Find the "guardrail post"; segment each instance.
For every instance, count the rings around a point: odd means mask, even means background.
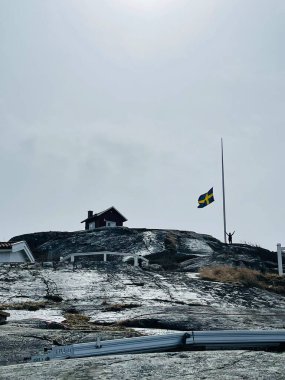
[[[97,337],[96,342],[96,347],[97,349],[102,347],[101,341],[100,337]]]
[[[104,262],[108,261],[107,260],[107,255],[108,254],[104,253]]]
[[[277,245],[277,254],[278,266],[278,270],[279,276],[283,276],[283,272],[282,255],[282,250],[281,245],[279,242]]]
[[[71,255],[71,262],[74,263],[74,255]]]

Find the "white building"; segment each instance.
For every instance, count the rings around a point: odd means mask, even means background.
[[[19,242],[0,242],[0,263],[22,263],[29,262],[34,264],[35,260],[31,251],[28,245],[25,241],[21,241]]]

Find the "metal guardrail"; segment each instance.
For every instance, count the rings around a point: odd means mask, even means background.
[[[44,361],[107,355],[163,352],[172,350],[176,350],[231,349],[263,349],[268,348],[285,349],[285,330],[275,330],[269,331],[255,330],[225,330],[221,331],[195,331],[159,336],[150,336],[144,337],[119,339],[102,341],[98,338],[96,342],[75,344],[62,346],[56,346],[40,355],[32,356],[30,360],[33,362],[40,362]]]
[[[268,331],[258,330],[224,330],[220,331],[193,331],[193,342],[186,339],[186,345],[190,344],[193,348],[216,349],[222,349],[257,348],[276,347],[285,348],[285,330],[272,330]]]

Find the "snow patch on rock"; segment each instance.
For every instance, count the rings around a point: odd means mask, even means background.
[[[40,310],[35,311],[21,310],[7,310],[10,314],[9,320],[10,322],[15,321],[35,319],[39,319],[42,320],[49,322],[55,322],[59,323],[61,322],[65,319],[62,315],[62,311],[59,309],[42,309]]]
[[[201,253],[201,254],[205,253],[209,254],[213,252],[213,250],[205,241],[201,240],[188,238],[184,238],[182,242],[183,246],[188,250],[191,251],[188,253],[193,253],[193,252],[197,253]]]
[[[165,249],[164,243],[164,239],[155,231],[144,231],[141,236],[142,240],[141,241],[142,243],[140,248],[133,250],[133,252],[142,256],[150,255],[151,254],[161,252]]]

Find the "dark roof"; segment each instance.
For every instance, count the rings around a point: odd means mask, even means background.
[[[0,249],[11,249],[12,247],[12,243],[10,242],[0,242]]]
[[[113,209],[121,216],[124,221],[128,221],[127,220],[114,206],[112,206],[107,209],[103,211],[92,215],[92,217],[86,219],[81,222],[81,223],[89,221],[93,221],[97,217],[103,214],[112,209]]]

